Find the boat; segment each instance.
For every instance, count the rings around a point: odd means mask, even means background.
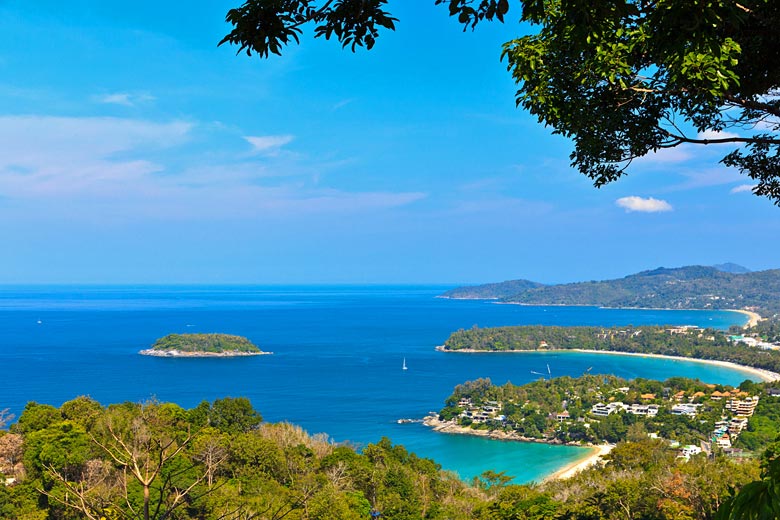
[[[408,370],[408,366],[407,368],[405,357],[403,360],[402,370]]]

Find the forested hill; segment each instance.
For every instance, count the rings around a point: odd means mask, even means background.
[[[543,284],[527,280],[512,280],[497,283],[493,283],[475,286],[460,287],[448,291],[441,295],[443,297],[457,299],[499,299],[511,297],[529,290],[545,287]]]
[[[443,297],[462,299],[471,298],[498,299],[506,302],[536,305],[587,305],[611,307],[664,308],[677,309],[739,309],[747,307],[755,307],[761,315],[768,316],[780,312],[780,269],[741,273],[724,272],[715,267],[699,266],[688,266],[677,268],[659,268],[611,280],[582,282],[554,285],[543,285],[523,280],[454,289],[443,294]]]

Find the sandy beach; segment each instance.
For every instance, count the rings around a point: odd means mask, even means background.
[[[423,420],[423,424],[438,432],[443,433],[476,436],[505,441],[534,442],[548,444],[562,444],[538,439],[525,437],[518,433],[514,432],[479,430],[461,426],[451,422],[442,421],[435,415],[428,415]],[[565,479],[570,477],[582,470],[599,463],[612,449],[614,445],[605,444],[596,446],[582,446],[583,457],[563,467],[548,476],[543,480]]]
[[[732,312],[736,312],[747,315],[749,319],[748,323],[742,328],[748,329],[756,326],[763,318],[757,313],[752,311],[746,310],[729,310]]]
[[[573,476],[583,470],[600,463],[604,460],[604,456],[610,453],[614,446],[610,444],[605,444],[591,447],[589,454],[580,460],[567,465],[546,477],[544,481],[553,480],[560,480],[567,479]]]
[[[768,382],[780,380],[780,374],[768,370],[756,368],[725,361],[700,359],[680,356],[672,356],[656,354],[633,353],[610,351],[604,351],[580,349],[572,349],[571,352],[579,352],[610,355],[622,355],[629,356],[687,361],[718,366],[736,370],[756,377],[763,381]],[[566,350],[558,350],[554,352],[566,352]]]
[[[762,381],[769,382],[780,380],[780,374],[772,371],[747,366],[725,361],[701,359],[678,356],[673,356],[656,354],[634,353],[614,351],[579,349],[528,350],[516,350],[490,351],[470,349],[448,350],[441,346],[437,346],[436,350],[444,352],[478,354],[515,353],[521,354],[526,353],[535,353],[540,354],[553,353],[558,354],[570,352],[628,356],[686,361],[707,364],[724,367],[742,372],[754,376]]]

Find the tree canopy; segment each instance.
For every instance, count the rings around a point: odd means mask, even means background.
[[[735,168],[756,182],[752,192],[780,204],[780,41],[774,33],[780,21],[780,3],[770,0],[518,0],[432,0],[445,5],[466,31],[485,21],[504,21],[511,7],[518,6],[521,21],[532,33],[505,43],[502,56],[518,86],[515,101],[556,133],[573,140],[572,164],[598,187],[620,178],[634,159],[665,149],[686,145],[731,144],[731,151],[720,160],[724,165]],[[250,0],[226,14],[234,29],[220,42],[238,46],[238,52],[268,57],[292,42],[299,43],[304,25],[313,24],[315,37],[334,38],[354,52],[358,47],[372,48],[382,29],[394,30],[397,20],[386,9],[389,0]]]

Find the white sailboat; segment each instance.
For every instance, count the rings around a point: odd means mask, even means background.
[[[405,356],[403,360],[402,370],[408,370],[408,368],[406,364],[406,361]]]

